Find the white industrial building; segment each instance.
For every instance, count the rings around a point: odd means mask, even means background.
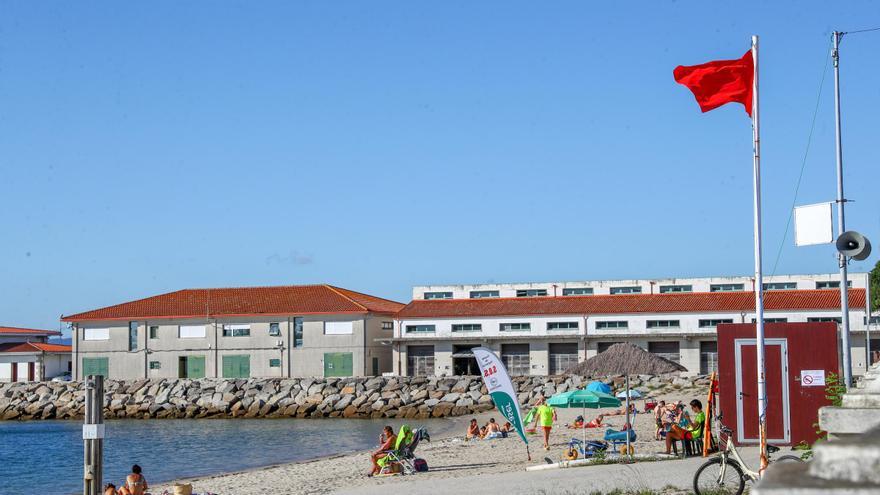
[[[705,373],[715,369],[717,357],[716,326],[721,323],[754,323],[754,280],[748,276],[671,279],[423,286],[413,288],[413,300],[397,314],[392,342],[395,372],[404,375],[441,375],[474,374],[477,370],[470,351],[476,345],[488,346],[500,354],[511,374],[547,375],[560,373],[573,364],[593,356],[614,343],[631,342],[681,364],[694,373]],[[839,277],[835,274],[774,276],[765,279],[765,322],[840,321]],[[857,374],[866,368],[866,302],[867,274],[851,274],[849,300],[853,368]],[[880,339],[872,339],[872,350],[880,349]]]

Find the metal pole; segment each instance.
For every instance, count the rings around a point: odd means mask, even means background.
[[[86,378],[85,410],[83,431],[84,449],[83,495],[101,495],[103,475],[102,471],[103,451],[103,409],[104,391],[102,375],[91,375]]]
[[[755,279],[756,343],[757,385],[757,400],[759,428],[759,450],[761,461],[760,471],[767,467],[766,448],[766,414],[767,406],[765,374],[764,323],[762,257],[761,202],[760,155],[759,111],[759,93],[758,89],[759,73],[759,65],[758,52],[759,40],[758,36],[752,36],[752,53],[754,66],[752,114],[753,126],[753,173],[754,215],[754,257]]]
[[[846,200],[844,199],[842,157],[841,123],[839,74],[839,44],[843,33],[837,31],[833,32],[833,46],[832,55],[834,71],[835,95],[836,143],[837,187],[838,237],[845,231],[845,220],[844,207]],[[838,259],[840,271],[840,279],[842,346],[842,352],[844,383],[847,388],[851,387],[852,381],[849,311],[848,305],[847,268],[847,258],[842,254],[838,252]]]
[[[626,431],[626,455],[630,457],[630,439],[631,431],[633,427],[630,423],[630,389],[629,376],[627,373],[626,378],[626,422],[630,429]]]
[[[866,287],[865,291],[866,297],[866,303],[865,307],[866,317],[866,353],[867,355],[865,365],[866,363],[866,371],[872,364],[871,344],[870,335],[871,313],[871,277],[870,272],[866,276]]]

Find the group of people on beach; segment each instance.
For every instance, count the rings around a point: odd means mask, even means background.
[[[653,412],[656,426],[655,440],[665,440],[665,454],[670,454],[673,442],[679,440],[690,440],[702,438],[706,417],[700,400],[694,399],[689,402],[691,413],[687,412],[684,404],[680,401],[667,404],[664,400],[659,401]]]
[[[131,467],[131,473],[127,475],[121,487],[117,488],[114,484],[108,483],[104,489],[103,495],[144,495],[148,487],[147,482],[142,473],[142,468],[136,464]]]
[[[465,436],[465,440],[482,439],[501,438],[514,431],[512,424],[506,421],[504,425],[499,425],[494,418],[490,418],[487,424],[481,427],[479,425],[477,419],[471,419]]]

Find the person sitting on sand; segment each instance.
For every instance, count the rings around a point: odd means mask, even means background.
[[[481,427],[480,428],[479,433],[479,437],[480,439],[484,439],[486,437],[487,433],[487,427],[485,426]]]
[[[663,421],[663,416],[665,409],[666,404],[664,400],[660,400],[657,405],[652,411],[655,423],[656,428],[655,435],[655,440],[661,440],[661,432],[664,428]]]
[[[131,467],[132,472],[127,476],[125,481],[118,491],[119,495],[144,495],[148,489],[148,485],[146,480],[142,474],[142,468],[136,464]]]
[[[605,414],[599,414],[596,418],[590,421],[585,423],[583,416],[577,416],[575,420],[572,424],[566,425],[569,429],[594,428],[600,427],[604,418]]]
[[[382,468],[378,465],[378,461],[386,456],[388,451],[393,449],[396,443],[396,436],[392,427],[390,426],[385,426],[383,430],[386,440],[379,448],[379,449],[371,453],[372,469],[368,476],[372,476],[378,474]]]
[[[691,409],[694,413],[694,417],[692,421],[683,410],[679,417],[683,423],[684,421],[686,426],[679,426],[679,424],[673,424],[668,432],[666,436],[666,454],[671,454],[672,441],[686,439],[698,439],[702,437],[703,429],[705,421],[705,414],[702,410],[702,404],[699,400],[695,399],[690,402]]]
[[[116,485],[109,483],[105,486],[103,493],[103,495],[117,495]]]
[[[500,431],[500,426],[496,423],[494,418],[490,418],[490,419],[486,426],[488,435],[489,434],[494,433],[499,433]]]
[[[479,438],[480,434],[480,428],[476,419],[471,419],[466,435],[466,440],[470,440],[474,438]]]
[[[513,432],[513,427],[511,423],[509,422],[505,422],[505,424],[501,427],[501,431],[504,433],[509,433]]]

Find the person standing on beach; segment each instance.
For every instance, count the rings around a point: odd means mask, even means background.
[[[549,438],[553,423],[557,418],[556,412],[554,408],[546,404],[545,400],[542,396],[536,403],[536,410],[534,427],[537,428],[539,422],[543,430],[544,442],[544,449],[549,452]]]

